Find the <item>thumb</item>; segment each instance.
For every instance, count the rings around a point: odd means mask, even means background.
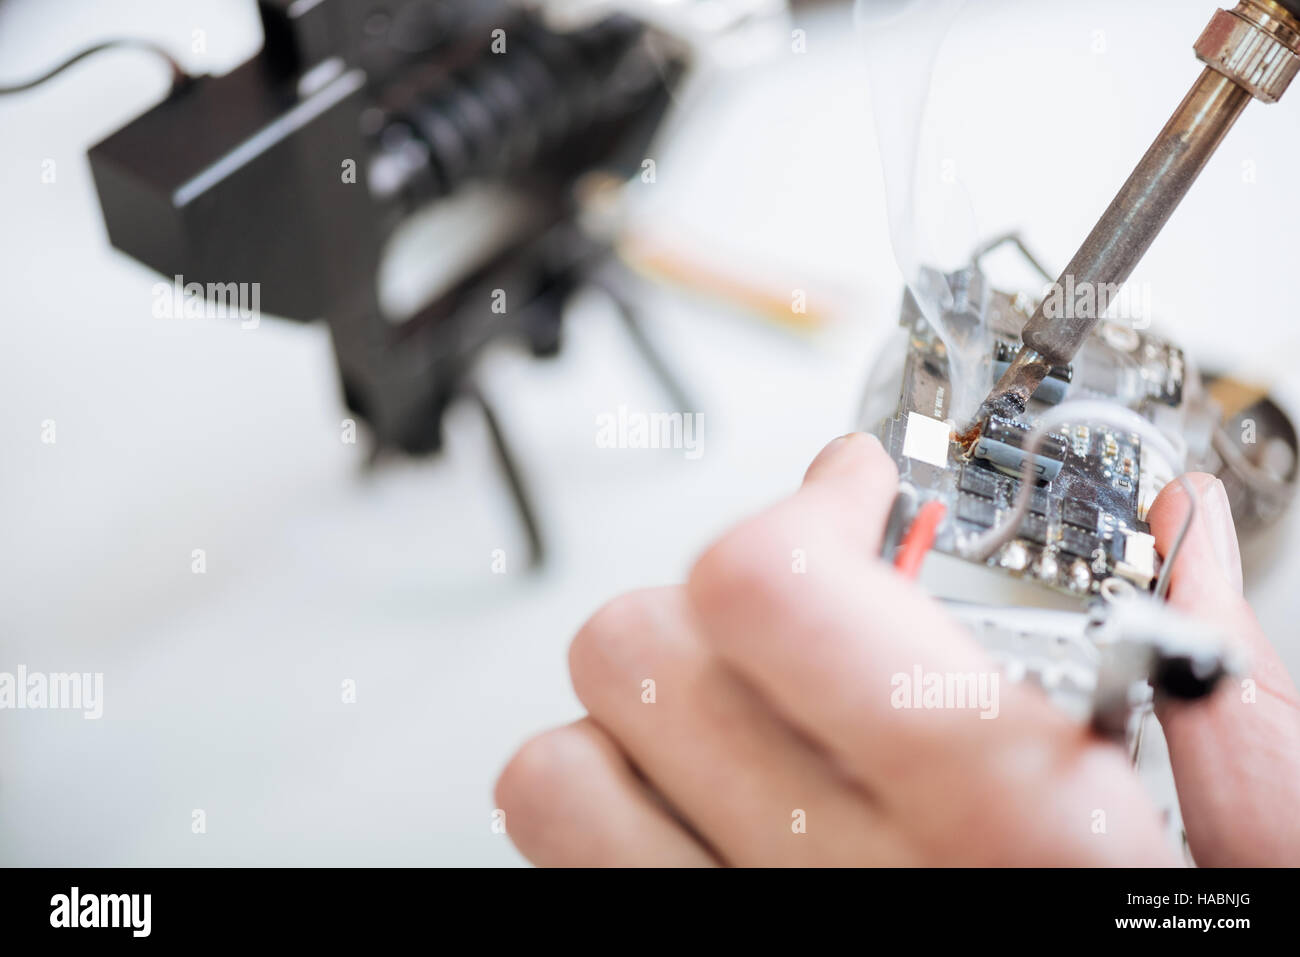
[[[1180,482],[1170,483],[1157,498],[1147,517],[1160,554],[1167,559],[1192,507],[1195,513],[1171,568],[1169,602],[1183,612],[1209,622],[1244,649],[1250,661],[1250,677],[1224,683],[1209,700],[1198,702],[1158,702],[1157,713],[1165,734],[1188,838],[1197,862],[1203,865],[1293,863],[1300,852],[1300,832],[1277,823],[1287,819],[1300,796],[1295,755],[1300,754],[1300,706],[1295,688],[1242,595],[1242,574],[1239,548],[1225,490],[1218,479],[1200,472],[1185,477],[1195,490],[1195,506]]]
[[[1184,614],[1215,626],[1252,661],[1274,661],[1276,656],[1243,595],[1243,577],[1238,539],[1224,485],[1216,476],[1194,472],[1182,477],[1195,493],[1190,495],[1182,480],[1171,482],[1159,493],[1146,518],[1156,541],[1157,552],[1167,561],[1173,557],[1168,596],[1169,604]],[[1183,528],[1187,528],[1176,554],[1172,554]],[[1187,525],[1189,509],[1193,516]]]
[[[1240,550],[1228,499],[1222,482],[1207,473],[1190,473],[1183,478],[1194,488],[1194,497],[1190,496],[1182,481],[1168,483],[1153,503],[1147,518],[1159,553],[1167,559],[1186,523],[1189,509],[1194,513],[1171,570],[1169,599],[1172,605],[1193,613],[1214,613],[1218,621],[1226,606],[1238,612],[1245,606],[1241,598],[1243,586]]]
[[[875,436],[858,431],[835,439],[821,451],[808,468],[797,497],[808,516],[818,518],[823,525],[841,537],[854,543],[855,549],[877,550],[898,488],[899,480],[896,465]]]

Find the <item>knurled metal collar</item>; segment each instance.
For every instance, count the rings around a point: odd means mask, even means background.
[[[1286,10],[1267,0],[1245,0],[1232,11],[1218,10],[1194,46],[1196,54],[1207,66],[1234,81],[1262,102],[1273,103],[1280,98],[1300,70],[1300,24]]]

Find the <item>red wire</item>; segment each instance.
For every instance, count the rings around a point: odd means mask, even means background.
[[[914,579],[918,576],[923,562],[927,554],[933,546],[938,528],[946,513],[946,507],[941,501],[931,500],[923,504],[901,541],[894,560],[895,568],[905,576]]]

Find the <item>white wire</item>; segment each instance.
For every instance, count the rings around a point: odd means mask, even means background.
[[[968,541],[962,550],[966,557],[984,561],[1011,538],[1027,511],[1034,485],[1033,460],[1047,434],[1055,427],[1068,422],[1098,422],[1136,434],[1142,439],[1144,449],[1162,457],[1177,475],[1183,471],[1184,456],[1155,425],[1129,408],[1098,400],[1073,400],[1057,405],[1041,415],[1024,443],[1025,460],[1022,467],[1021,486],[1010,515],[1005,521]]]
[[[1184,475],[1180,475],[1178,479],[1188,498],[1188,506],[1186,515],[1169,552],[1165,558],[1155,584],[1155,596],[1159,599],[1164,599],[1170,586],[1174,564],[1200,505],[1199,496],[1192,482]]]

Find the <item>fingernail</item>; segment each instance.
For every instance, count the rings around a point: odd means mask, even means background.
[[[825,458],[828,459],[840,453],[848,445],[850,440],[863,433],[852,432],[840,436],[834,439],[824,447],[822,451],[818,456],[819,459]]]
[[[804,477],[804,482],[807,483],[809,479],[823,472],[842,455],[854,437],[862,435],[862,433],[849,433],[831,440],[818,454],[810,465]]]
[[[1205,492],[1203,505],[1206,515],[1206,526],[1209,531],[1215,555],[1226,578],[1239,595],[1243,589],[1243,577],[1239,544],[1225,488],[1221,480],[1216,479]]]

